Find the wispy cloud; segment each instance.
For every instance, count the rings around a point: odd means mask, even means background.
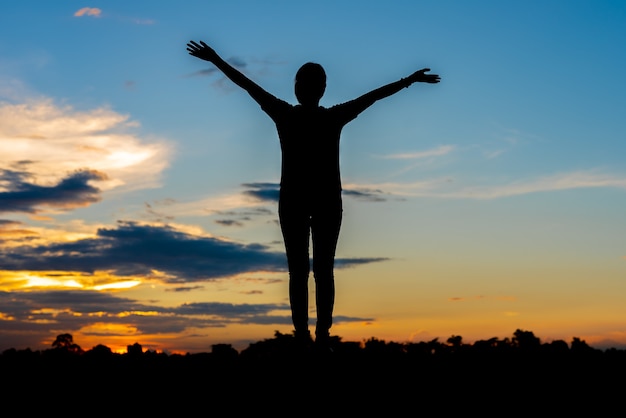
[[[498,185],[470,185],[464,184],[452,177],[441,177],[406,183],[396,182],[370,183],[366,184],[348,183],[344,184],[343,193],[345,197],[371,202],[396,201],[415,198],[456,199],[497,199],[528,194],[576,189],[607,188],[615,188],[626,189],[626,176],[603,174],[590,171],[576,171],[578,172],[563,173],[531,179],[526,179]],[[215,221],[223,226],[242,226],[243,221],[249,221],[259,216],[276,216],[276,205],[279,195],[279,184],[274,182],[253,182],[242,184],[243,190],[236,190],[231,193],[194,202],[171,202],[168,212],[171,216],[197,216],[216,215],[221,217]],[[272,203],[271,209],[264,205]]]
[[[406,173],[418,167],[433,163],[439,158],[450,154],[456,150],[456,147],[452,145],[442,145],[435,148],[421,151],[401,153],[379,156],[379,158],[397,160],[407,161],[409,164],[401,168],[390,175],[389,177],[396,177]]]
[[[128,116],[103,107],[82,112],[66,105],[58,105],[48,98],[16,104],[0,102],[0,168],[6,174],[12,172],[27,172],[40,186],[55,187],[70,179],[76,179],[76,172],[101,173],[99,187],[104,191],[115,188],[130,190],[158,186],[161,173],[168,167],[173,147],[164,140],[144,140],[135,131],[139,125]]]
[[[195,286],[178,286],[173,288],[169,288],[164,291],[171,292],[189,292],[195,290],[199,290],[204,288],[204,286],[197,285]]]
[[[279,183],[264,182],[266,183],[245,183],[241,185],[246,189],[242,192],[245,196],[249,196],[260,201],[274,202],[278,202],[280,193],[280,187]],[[345,185],[341,193],[345,196],[365,201],[376,202],[386,201],[385,192],[380,189],[376,189],[365,187],[361,187],[353,185]]]
[[[454,181],[448,177],[443,177],[406,183],[398,182],[369,183],[365,184],[356,184],[354,183],[346,185],[346,188],[354,190],[374,190],[378,191],[389,198],[402,199],[413,197],[434,197],[442,189],[449,187],[449,183]]]
[[[145,18],[138,18],[118,15],[113,17],[110,13],[107,13],[107,18],[113,18],[119,21],[128,22],[138,25],[152,25],[156,23],[155,19]],[[105,16],[100,8],[87,7],[83,7],[75,12],[73,16],[76,17],[88,17],[99,18]]]
[[[446,155],[454,151],[455,147],[451,145],[443,145],[436,148],[428,150],[422,151],[402,153],[386,155],[381,156],[381,158],[388,159],[400,159],[405,160],[409,159],[411,160],[429,158],[433,157]]]
[[[398,183],[390,182],[361,185],[365,188],[383,190],[390,195],[404,198],[417,197],[463,199],[495,199],[544,192],[551,192],[576,189],[609,188],[626,189],[626,176],[622,176],[607,174],[602,174],[590,171],[577,171],[575,172],[563,173],[531,179],[526,179],[498,185],[463,185],[451,177],[444,177],[409,183]]]
[[[245,72],[252,77],[266,77],[271,71],[271,67],[277,65],[284,65],[284,62],[268,59],[256,59],[254,58],[246,60],[240,57],[234,56],[226,59],[232,66],[243,72]],[[210,66],[183,76],[184,78],[213,76],[214,74],[218,74],[220,76],[211,83],[214,88],[228,92],[238,89],[227,77],[223,76],[219,70],[211,64]]]
[[[186,77],[209,76],[216,74],[220,74],[219,70],[215,66],[211,66],[208,68],[202,69],[187,75]],[[242,59],[238,57],[231,57],[225,60],[238,70],[243,70],[248,67],[247,62]]]
[[[223,226],[235,226],[239,227],[243,226],[243,223],[242,222],[238,220],[224,219],[220,219],[215,221],[215,223],[216,223]]]
[[[382,257],[365,257],[361,258],[337,258],[335,261],[335,268],[344,268],[355,267],[361,265],[372,263],[382,262],[391,260],[390,258]]]
[[[197,201],[185,202],[172,202],[166,212],[171,216],[203,216],[212,215],[221,217],[217,222],[224,226],[240,226],[241,222],[248,221],[261,217],[277,217],[277,205],[279,197],[279,182],[253,182],[242,184],[240,189],[222,195],[209,197]],[[375,185],[344,184],[343,189],[343,196],[361,201],[372,202],[381,202],[390,199],[402,199],[404,195],[390,193],[384,189],[385,185],[395,189],[399,186],[392,183]],[[409,189],[415,187],[410,185]]]
[[[84,7],[74,13],[74,16],[77,17],[89,16],[92,17],[100,17],[102,13],[102,10],[98,8]]]
[[[536,193],[576,189],[599,188],[613,188],[626,189],[626,177],[619,177],[611,175],[597,174],[590,172],[579,171],[575,172],[558,174],[529,180],[514,182],[506,185],[486,186],[466,187],[456,191],[442,194],[441,197],[473,198],[474,199],[491,199],[515,196]]]
[[[371,202],[382,202],[388,200],[388,196],[386,196],[386,193],[379,189],[357,188],[344,187],[341,193],[345,196],[351,197],[359,200]]]

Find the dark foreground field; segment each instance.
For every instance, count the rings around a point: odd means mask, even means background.
[[[617,349],[597,350],[576,338],[570,344],[561,340],[543,344],[532,332],[517,330],[511,339],[492,339],[465,345],[460,337],[452,337],[446,342],[397,343],[371,339],[362,343],[344,342],[338,337],[333,337],[332,350],[298,346],[292,336],[278,333],[273,338],[257,342],[240,352],[225,344],[213,345],[210,352],[181,355],[144,351],[139,344],[129,346],[126,354],[116,354],[102,344],[86,351],[73,343],[69,334],[60,335],[52,349],[40,351],[6,349],[0,357],[1,394],[6,408],[12,405],[14,412],[3,416],[26,416],[43,413],[86,416],[242,416],[256,414],[280,416],[342,415],[471,416],[622,416],[626,394],[626,351]]]

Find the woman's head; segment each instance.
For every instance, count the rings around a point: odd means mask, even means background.
[[[303,105],[313,105],[317,106],[325,91],[326,85],[326,74],[322,66],[316,63],[308,62],[300,67],[295,76],[295,94],[299,103]]]

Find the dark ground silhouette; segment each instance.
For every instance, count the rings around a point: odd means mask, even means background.
[[[453,336],[442,342],[437,339],[427,342],[405,343],[389,342],[374,338],[361,342],[345,342],[336,336],[331,337],[332,352],[303,348],[292,335],[276,332],[274,337],[253,343],[239,352],[228,344],[217,344],[204,353],[167,354],[145,349],[138,343],[129,346],[125,354],[114,353],[107,346],[100,344],[88,350],[82,350],[69,333],[59,335],[49,350],[7,349],[0,356],[3,400],[11,401],[26,393],[32,400],[23,405],[27,408],[53,408],[45,402],[63,402],[72,399],[72,405],[88,404],[91,412],[104,408],[122,408],[121,412],[145,414],[148,410],[180,416],[198,412],[197,407],[214,413],[227,407],[229,416],[272,411],[276,415],[305,415],[328,411],[344,414],[368,413],[420,415],[427,411],[447,416],[473,411],[482,416],[513,416],[558,414],[589,411],[595,416],[604,416],[600,411],[621,404],[625,388],[626,350],[612,348],[603,350],[591,347],[583,340],[574,337],[570,343],[560,340],[544,343],[530,331],[516,330],[511,338],[481,340],[470,344],[463,342],[461,336]],[[298,407],[289,402],[297,401],[305,403]]]

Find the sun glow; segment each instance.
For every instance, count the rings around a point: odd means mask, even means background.
[[[126,312],[121,312],[116,315],[119,317],[125,317],[134,315],[137,316],[157,316],[162,314],[156,311],[124,311]]]
[[[109,155],[107,159],[111,168],[125,168],[134,166],[143,162],[152,156],[151,153],[145,151],[141,152],[117,151]]]
[[[57,289],[75,289],[103,291],[129,289],[137,286],[142,283],[142,278],[136,277],[119,277],[105,271],[99,271],[92,274],[87,274],[80,272],[54,271],[41,271],[37,272],[25,271],[0,271],[0,290],[8,291],[15,290],[32,290],[36,288]]]
[[[128,280],[126,281],[116,282],[93,286],[93,290],[101,290],[122,289],[128,289],[136,286],[142,283],[138,280]]]
[[[107,323],[102,322],[98,323],[90,324],[82,328],[81,328],[80,332],[89,335],[108,336],[112,335],[115,336],[136,336],[138,332],[137,328],[135,326],[127,324],[123,324]]]
[[[78,317],[82,316],[82,314],[78,312],[72,312],[71,310],[67,309],[40,308],[42,309],[36,309],[29,312],[33,315],[45,315],[55,317],[59,315],[60,314],[66,314]]]
[[[43,277],[29,274],[25,277],[26,281],[25,287],[29,288],[36,287],[50,287],[73,288],[83,288],[83,286],[74,279],[58,278]]]

